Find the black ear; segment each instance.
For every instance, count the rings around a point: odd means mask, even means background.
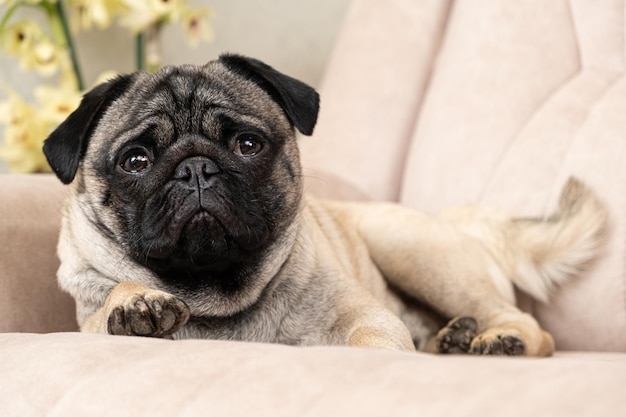
[[[313,88],[302,82],[279,72],[261,61],[243,56],[231,54],[224,54],[219,57],[219,61],[223,63],[228,69],[254,82],[269,94],[282,108],[293,125],[302,133],[306,135],[311,135],[315,126],[319,110],[319,95]]]
[[[43,145],[43,151],[51,168],[60,180],[65,184],[71,183],[75,176],[80,162],[86,151],[89,139],[104,112],[113,101],[126,91],[133,79],[133,75],[125,75],[113,79],[94,88],[84,96],[78,108],[48,136]]]

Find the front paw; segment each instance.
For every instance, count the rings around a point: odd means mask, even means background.
[[[172,295],[162,291],[154,290],[148,290],[142,293],[133,294],[126,298],[124,302],[114,307],[109,314],[107,325],[108,333],[114,335],[128,335],[158,337],[168,336],[179,330],[187,321],[190,315],[189,308],[183,301]]]

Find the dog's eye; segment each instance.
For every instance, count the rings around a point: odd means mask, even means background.
[[[263,143],[260,138],[254,135],[248,134],[237,137],[234,143],[233,152],[240,156],[249,157],[257,155],[263,148]]]
[[[121,164],[122,169],[127,172],[135,174],[140,172],[148,168],[152,165],[152,159],[145,151],[141,150],[137,150],[127,155]]]

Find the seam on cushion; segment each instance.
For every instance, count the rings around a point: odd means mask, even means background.
[[[427,101],[432,84],[432,80],[436,70],[439,59],[449,27],[453,8],[454,10],[455,0],[450,0],[445,11],[442,15],[441,19],[442,23],[438,38],[433,44],[431,63],[422,91],[422,98],[416,106],[413,116],[408,124],[410,134],[407,138],[406,143],[403,150],[402,169],[395,195],[394,201],[400,201],[402,196],[406,178],[405,176],[410,153],[409,151],[412,146],[415,139],[417,129],[426,100]]]
[[[433,75],[438,65],[439,58],[441,54],[444,43],[444,39],[446,38],[449,27],[451,23],[452,12],[456,3],[455,0],[450,0],[442,17],[442,23],[440,32],[438,38],[434,43],[431,64],[425,83],[423,90],[423,99],[416,110],[412,126],[414,130],[421,113],[425,99],[429,95],[430,87],[431,89]]]
[[[505,157],[510,151],[514,144],[517,143],[521,133],[525,130],[530,121],[543,109],[545,105],[563,89],[579,76],[582,72],[580,66],[577,70],[549,92],[538,104],[535,108],[512,136],[502,151],[497,159],[498,163],[496,164],[488,181],[486,181],[478,197],[478,202],[482,202],[487,192],[492,186],[497,176],[497,172],[501,170]]]
[[[626,319],[626,256],[622,256],[622,271],[621,275],[622,293],[622,314]],[[622,37],[623,43],[622,47],[623,61],[623,65],[626,64],[626,30],[624,29],[626,25],[626,2],[623,1],[622,26],[623,35]],[[618,80],[622,80],[626,77],[623,75],[617,78],[616,83]],[[626,190],[622,190],[623,194]],[[623,209],[622,213],[626,211]],[[612,83],[611,86],[612,87],[614,83]],[[623,234],[626,236],[626,233]],[[623,187],[623,181],[622,184]],[[621,242],[624,243],[624,241]]]
[[[571,0],[567,0],[567,7],[568,17],[571,23],[573,29],[573,33],[576,40],[577,50],[579,60],[581,67],[591,69],[606,70],[606,69],[588,62],[584,63],[582,59],[582,50],[580,46],[580,39],[581,37],[577,28],[576,21],[573,14]],[[626,69],[626,2],[623,1],[622,25],[620,26],[622,31],[622,47],[621,51],[622,55],[622,70]]]
[[[558,92],[582,73],[583,66],[580,45],[580,38],[578,34],[573,16],[571,5],[571,0],[566,1],[568,18],[571,26],[571,31],[575,40],[576,50],[576,60],[578,64],[578,68],[573,73],[554,88],[551,92],[547,94],[529,115],[516,132],[512,136],[500,155],[498,159],[499,162],[495,166],[489,181],[486,182],[479,195],[479,201],[483,201],[485,195],[487,191],[493,184],[496,173],[501,169],[501,165],[505,155],[507,155],[512,147],[519,137],[520,133],[524,131],[529,123],[535,116]],[[545,205],[547,206],[547,201]]]
[[[615,85],[624,80],[625,77],[623,73],[621,76],[616,76],[614,80],[607,85],[604,90],[587,109],[584,120],[582,122],[573,137],[568,150],[564,152],[561,158],[560,168],[558,169],[556,177],[561,177],[563,173],[563,168],[564,162],[571,149],[572,143],[575,142],[585,124],[586,124],[588,119],[600,102],[608,95]],[[561,190],[557,188],[557,184],[553,184],[553,189],[549,199],[545,202],[544,209],[544,214],[548,208],[547,205],[549,200],[555,200],[552,198],[556,193],[560,193]]]
[[[626,317],[626,256],[622,255],[622,314],[623,312],[625,319]]]
[[[622,314],[626,319],[626,256],[623,256],[622,252],[622,271],[621,275],[622,279],[621,278],[622,296]],[[617,80],[624,80],[626,77],[622,76],[617,78]],[[608,87],[611,87],[616,83],[614,82]],[[625,182],[621,182],[622,188]],[[626,190],[622,189],[622,195]],[[624,238],[621,243],[624,244]],[[622,210],[622,213],[626,211]],[[621,227],[624,229],[624,226]],[[623,234],[626,236],[626,233]],[[626,13],[626,7],[625,10]]]
[[[581,45],[580,38],[581,38],[579,32],[577,28],[576,21],[573,14],[571,0],[566,1],[567,11],[567,15],[570,22],[571,27],[573,36],[576,41],[576,48],[577,58],[579,65],[579,71],[583,66],[582,51],[580,45]]]

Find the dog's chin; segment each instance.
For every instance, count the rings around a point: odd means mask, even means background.
[[[229,269],[234,265],[244,262],[260,247],[264,245],[267,234],[260,230],[245,228],[246,233],[229,231],[216,216],[205,210],[199,210],[189,216],[188,220],[183,223],[183,227],[173,227],[159,234],[161,238],[144,241],[144,247],[136,251],[138,260],[161,277],[174,279],[179,282],[189,279],[193,281],[203,280],[219,274]]]
[[[182,257],[190,259],[207,257],[209,254],[213,257],[223,258],[228,253],[228,245],[226,241],[226,234],[224,228],[212,215],[205,211],[200,211],[190,216],[187,222],[183,224],[181,228],[173,227],[163,233],[163,238],[153,241],[152,246],[147,253],[149,259],[165,261],[174,257]]]

